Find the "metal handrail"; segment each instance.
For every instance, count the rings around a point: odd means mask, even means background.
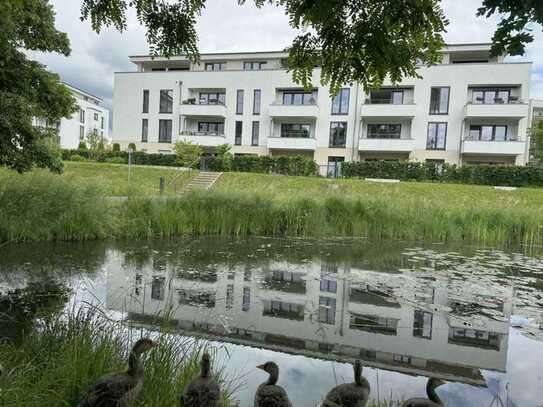
[[[186,171],[179,170],[179,173],[168,183],[168,187],[170,187],[173,183],[174,189],[174,194],[178,193],[177,192],[177,181],[179,178]],[[197,163],[201,161],[201,157],[198,157],[197,159],[187,165],[189,175],[189,177],[192,171],[192,166]]]
[[[525,142],[518,137],[511,138],[513,137],[508,137],[504,140],[484,140],[479,138],[467,136],[462,140],[467,141],[471,141],[490,142]]]
[[[486,105],[490,106],[501,105],[524,105],[528,104],[527,102],[522,99],[511,99],[511,98],[507,100],[500,98],[496,98],[491,101],[481,100],[468,100],[467,105]]]
[[[277,134],[274,134],[270,135],[270,138],[287,138],[306,139],[315,139],[315,136],[313,135],[302,136],[298,135],[289,135]],[[302,133],[289,132],[286,134],[300,134]]]
[[[212,131],[198,131],[186,130],[182,130],[179,135],[186,136],[210,136],[221,137],[225,137],[225,134]]]
[[[414,100],[405,98],[404,99],[402,103],[393,103],[393,99],[383,99],[367,98],[365,101],[366,104],[373,104],[394,105],[414,105]]]

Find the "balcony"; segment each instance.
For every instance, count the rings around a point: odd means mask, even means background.
[[[180,132],[179,139],[181,141],[189,141],[195,144],[203,146],[215,147],[220,145],[225,144],[225,135],[216,132],[212,132],[184,130]]]
[[[281,118],[308,117],[313,118],[317,118],[319,110],[317,105],[315,104],[296,105],[292,104],[274,104],[269,105],[268,113],[270,117]]]
[[[307,137],[287,136],[275,135],[268,138],[268,149],[293,150],[307,150],[311,151],[316,149],[316,142],[315,138],[311,137]]]
[[[408,153],[414,150],[415,140],[410,138],[409,139],[403,138],[360,138],[359,143],[358,151],[375,152],[399,152]]]
[[[416,113],[416,105],[411,102],[405,102],[402,104],[393,104],[390,99],[367,99],[365,104],[362,105],[361,113],[362,117],[398,117],[413,118]]]
[[[514,156],[524,154],[526,150],[526,142],[517,140],[495,141],[488,141],[472,139],[465,139],[462,144],[462,154],[487,155],[491,155]]]
[[[495,103],[491,104],[475,103],[469,102],[465,108],[465,118],[507,118],[519,120],[528,116],[529,107],[528,104],[522,103]]]
[[[226,118],[226,106],[223,104],[196,104],[182,104],[180,108],[180,114],[184,116],[203,117],[211,117]]]

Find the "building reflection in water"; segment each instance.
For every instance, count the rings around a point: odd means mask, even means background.
[[[324,260],[315,260],[296,263],[273,259],[250,265],[216,263],[202,271],[189,263],[169,262],[158,254],[150,260],[129,266],[121,252],[112,251],[109,263],[107,305],[112,310],[128,312],[129,319],[144,321],[149,317],[167,313],[182,332],[191,335],[205,335],[219,340],[332,360],[362,359],[367,366],[409,374],[439,377],[446,380],[478,385],[486,384],[480,369],[505,372],[507,358],[508,322],[511,311],[511,292],[503,289],[498,296],[470,292],[469,287],[460,287],[443,272],[420,276],[410,273],[392,273],[367,270],[346,262],[331,263]]]

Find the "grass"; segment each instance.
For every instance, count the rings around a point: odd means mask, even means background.
[[[263,236],[359,236],[439,242],[466,241],[495,245],[541,245],[543,241],[543,189],[521,189],[513,192],[497,191],[490,187],[482,186],[419,183],[377,184],[356,180],[338,180],[239,173],[225,173],[212,191],[188,194],[165,200],[150,199],[147,195],[155,195],[151,186],[159,175],[173,170],[144,168],[133,174],[134,184],[141,185],[139,192],[126,202],[117,202],[104,198],[113,194],[112,184],[121,175],[110,175],[111,164],[67,163],[65,175],[59,177],[39,171],[24,175],[0,173],[0,242],[47,240],[76,240],[110,238],[143,238],[212,235],[234,237]],[[122,174],[123,166],[113,166],[113,171]]]
[[[93,312],[78,312],[80,313],[54,317],[29,331],[20,344],[2,343],[0,347],[0,358],[4,367],[4,373],[0,379],[0,406],[40,407],[45,405],[55,407],[76,405],[91,383],[103,374],[126,369],[126,358],[132,342],[139,338],[134,332],[119,328],[119,323],[110,321],[101,314]],[[179,406],[179,396],[186,385],[199,371],[199,360],[205,347],[203,343],[186,339],[170,334],[166,328],[153,334],[153,338],[160,343],[158,347],[149,352],[144,361],[145,369],[144,385],[136,406]],[[231,395],[237,383],[227,380],[224,374],[224,368],[219,367],[215,373],[221,385],[225,406],[232,405]]]

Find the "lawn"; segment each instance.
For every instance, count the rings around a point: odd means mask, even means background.
[[[62,177],[72,180],[75,183],[82,181],[94,181],[100,184],[105,190],[106,194],[113,196],[126,196],[128,193],[128,166],[120,164],[99,163],[93,162],[64,162],[65,167]],[[160,177],[164,177],[166,186],[166,194],[174,194],[174,180],[178,188],[186,183],[195,173],[190,174],[185,171],[180,171],[176,168],[160,167],[161,168],[145,166],[133,165],[131,169],[131,190],[137,194],[150,196],[159,195],[160,189],[159,190]],[[15,172],[0,168],[0,183],[3,177],[14,174]],[[45,172],[47,171],[38,169],[34,172]]]

